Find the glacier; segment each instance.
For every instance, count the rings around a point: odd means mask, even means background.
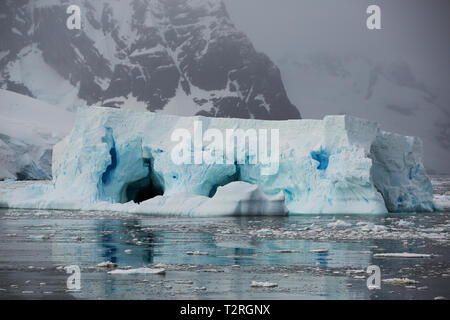
[[[200,116],[184,117],[132,110],[97,107],[85,107],[78,110],[72,132],[53,147],[52,172],[53,180],[51,184],[35,184],[22,187],[0,189],[0,206],[14,208],[104,210],[138,213],[198,216],[249,215],[277,215],[315,213],[367,213],[380,214],[390,212],[430,212],[437,209],[432,198],[432,186],[422,163],[422,143],[420,139],[382,131],[377,123],[345,115],[326,116],[322,120],[308,119],[279,121],[225,118],[211,118]],[[200,121],[204,129],[213,128],[224,132],[228,129],[279,129],[279,148],[278,173],[270,175],[261,175],[262,165],[236,162],[231,164],[174,164],[170,154],[176,143],[170,137],[175,129],[182,128],[193,131],[194,121]]]
[[[54,145],[68,134],[73,126],[75,115],[71,112],[32,98],[6,90],[0,89],[0,99],[1,103],[0,112],[0,180],[7,179],[41,180],[51,178],[52,149]]]

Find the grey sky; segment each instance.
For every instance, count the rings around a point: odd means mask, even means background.
[[[224,0],[232,19],[238,28],[247,34],[257,50],[265,53],[279,66],[289,98],[298,107],[304,118],[322,118],[327,114],[349,114],[378,122],[382,129],[402,134],[420,137],[424,143],[424,157],[426,168],[441,172],[450,172],[450,64],[450,0]],[[392,64],[407,65],[412,74],[399,72],[398,77],[417,83],[416,87],[426,88],[426,93],[407,89],[399,83],[390,83],[385,79],[378,83],[377,98],[363,98],[355,88],[361,87],[370,77],[368,73],[346,63],[345,68],[350,68],[350,76],[346,78],[332,77],[322,77],[321,71],[313,72],[307,67],[297,67],[308,64],[308,57],[320,57],[324,53],[333,58],[356,56],[366,58],[389,69]],[[382,30],[370,30],[366,27],[367,7],[373,4],[380,6]],[[426,97],[431,92],[433,101]]]
[[[401,59],[411,64],[416,74],[429,85],[439,88],[441,92],[450,91],[450,40],[449,36],[450,24],[450,1],[446,0],[224,0],[230,14],[237,27],[248,35],[257,49],[267,54],[276,61],[286,53],[305,53],[322,51],[336,53],[358,53],[370,57],[393,60]],[[366,10],[369,4],[380,5],[382,16],[382,30],[371,31],[366,28]]]

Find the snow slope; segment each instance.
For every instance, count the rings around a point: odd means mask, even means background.
[[[0,89],[0,180],[8,178],[15,179],[47,179],[51,178],[51,169],[52,149],[54,145],[70,132],[75,118],[74,113],[66,111],[60,108],[29,97],[5,90]]]
[[[222,1],[218,0],[78,0],[74,2],[47,0],[26,0],[22,1],[0,1],[0,88],[6,89],[34,97],[49,103],[72,109],[82,105],[91,105],[156,111],[167,114],[188,115],[202,114],[210,116],[269,119],[281,119],[300,118],[300,113],[287,97],[278,69],[267,56],[256,51],[248,38],[234,26]],[[82,13],[82,27],[79,31],[66,29],[67,7],[71,4],[79,5]]]
[[[272,214],[285,212],[279,202],[284,202],[291,213],[375,213],[419,211],[433,211],[435,206],[432,200],[432,186],[422,164],[422,145],[420,139],[381,131],[376,123],[348,116],[328,116],[321,120],[298,120],[274,121],[196,117],[182,117],[130,110],[89,107],[78,111],[74,128],[69,136],[55,146],[53,158],[54,184],[0,192],[0,206],[32,208],[111,210],[157,214],[205,215]],[[228,129],[279,129],[279,158],[274,159],[279,170],[270,175],[263,175],[264,164],[237,163],[236,151],[245,150],[245,146],[234,145],[234,158],[228,163],[175,164],[171,154],[179,142],[171,139],[174,129],[185,129],[193,136],[195,121],[200,121],[204,130],[209,128],[224,132]],[[186,145],[190,156],[195,151],[190,142]],[[210,151],[209,146],[203,149],[203,156]]]

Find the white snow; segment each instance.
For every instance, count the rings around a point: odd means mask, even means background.
[[[9,91],[0,88],[0,180],[8,178],[16,179],[18,173],[28,172],[28,176],[32,178],[39,179],[49,178],[51,162],[51,150],[54,144],[63,138],[72,128],[75,116],[74,114],[57,107],[26,96]]]
[[[387,133],[379,130],[377,124],[366,120],[345,116],[328,116],[321,120],[301,120],[273,121],[174,116],[120,109],[91,107],[79,109],[74,128],[69,136],[55,146],[53,160],[54,184],[28,188],[0,191],[0,205],[19,208],[107,210],[137,213],[200,216],[223,215],[286,215],[288,208],[291,213],[387,213],[387,207],[393,211],[431,211],[435,209],[432,199],[432,187],[421,163],[421,144],[419,139]],[[273,175],[261,175],[262,164],[174,164],[170,152],[176,144],[170,137],[175,128],[184,128],[192,133],[194,121],[201,121],[204,130],[214,128],[224,132],[228,129],[278,129],[280,137],[279,171]],[[137,204],[132,201],[133,190],[150,180],[161,188],[163,194]],[[366,225],[367,231],[383,231],[382,226]],[[343,222],[335,222],[337,228]]]
[[[17,59],[9,62],[5,68],[5,72],[9,74],[10,81],[24,84],[36,98],[47,103],[69,110],[76,110],[77,108],[86,104],[82,99],[78,98],[78,94],[79,88],[73,85],[62,77],[55,71],[44,61],[41,50],[35,45],[31,45],[22,49],[17,55]]]

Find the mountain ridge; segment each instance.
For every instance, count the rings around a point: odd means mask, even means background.
[[[286,94],[279,70],[267,56],[256,51],[247,36],[234,26],[223,3],[218,0],[173,0],[87,1],[24,0],[2,2],[0,21],[0,87],[71,109],[84,105],[96,105],[114,107],[122,107],[183,115],[196,115],[279,120],[301,118],[299,111],[289,100]],[[66,8],[72,4],[80,5],[82,16],[82,30],[68,30],[65,26],[67,17]],[[50,83],[52,87],[47,89],[44,83]],[[39,79],[44,74],[48,79]]]

